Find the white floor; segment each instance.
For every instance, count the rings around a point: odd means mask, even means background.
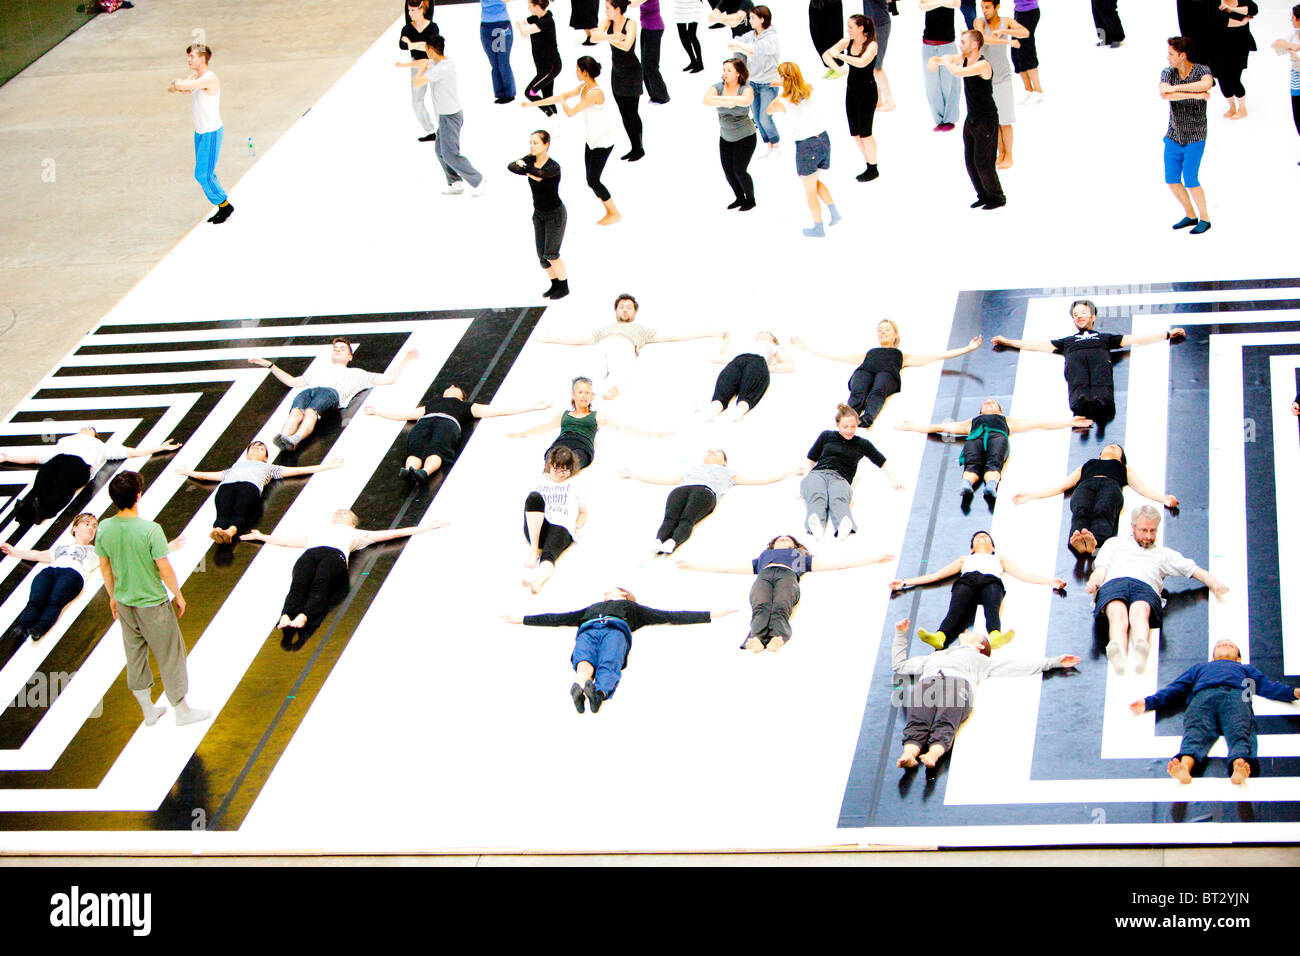
[[[538,305],[546,282],[533,254],[527,185],[504,170],[539,125],[553,130],[570,222],[563,250],[574,294],[546,311],[538,332],[579,335],[607,321],[615,294],[636,293],[645,323],[666,330],[769,328],[850,352],[868,347],[879,317],[898,320],[908,353],[942,350],[960,290],[1041,287],[1062,301],[1034,307],[1030,327],[1057,335],[1075,288],[1120,305],[1132,283],[1293,276],[1289,223],[1300,148],[1286,108],[1286,64],[1265,47],[1286,30],[1288,4],[1267,0],[1253,30],[1261,47],[1247,74],[1251,118],[1227,123],[1215,98],[1203,175],[1215,228],[1200,238],[1168,230],[1181,213],[1162,183],[1161,142],[1168,109],[1155,93],[1174,9],[1125,8],[1126,45],[1096,50],[1086,3],[1049,4],[1038,34],[1046,103],[1017,109],[1015,167],[1001,176],[1010,204],[998,212],[971,211],[959,133],[934,134],[921,83],[920,17],[911,6],[895,22],[887,66],[899,110],[876,117],[882,179],[858,185],[861,163],[844,126],[840,85],[820,79],[801,3],[772,3],[783,45],[823,94],[834,148],[829,184],[846,219],[823,241],[800,236],[807,217],[791,156],[753,163],[758,209],[726,214],[713,111],[698,104],[710,74],[688,75],[672,27],[665,36],[663,63],[673,103],[642,106],[648,156],[636,165],[612,161],[605,175],[625,222],[598,229],[600,206],[583,184],[581,122],[493,104],[473,5],[439,8],[466,110],[463,150],[488,177],[485,197],[444,197],[431,145],[417,143],[393,26],[231,193],[240,213],[219,230],[201,224],[108,316],[112,323]],[[739,470],[761,473],[796,465],[843,395],[850,367],[796,353],[797,374],[777,377],[761,407],[741,425],[698,423],[690,410],[713,386],[707,342],[649,347],[626,396],[602,408],[635,425],[674,432],[668,439],[631,438],[606,428],[589,474],[591,526],[538,598],[520,586],[519,509],[549,438],[505,439],[543,416],[484,422],[430,511],[453,525],[411,542],[237,833],[0,833],[1,849],[418,850],[455,847],[553,849],[804,847],[851,843],[984,844],[1296,840],[1296,826],[1107,827],[1002,828],[848,831],[835,828],[896,566],[807,577],[792,644],[779,655],[742,655],[743,612],[713,625],[640,631],[619,696],[598,716],[577,718],[567,698],[572,630],[509,627],[497,615],[581,608],[614,584],[629,587],[643,603],[665,608],[745,608],[749,578],[686,573],[648,557],[666,488],[619,480],[617,469],[673,471],[721,445]],[[939,366],[910,370],[872,435],[909,487],[897,493],[867,466],[854,502],[865,533],[839,553],[899,552],[924,440],[891,429],[902,419],[930,420]],[[239,585],[191,661],[194,700],[206,706],[223,702],[272,620],[292,556],[269,550]],[[139,733],[99,791],[2,791],[0,809],[139,809],[155,807],[203,734],[162,725]],[[949,801],[988,803],[1060,799],[1029,792],[1028,757],[1014,787],[989,779],[982,758],[1012,726],[1032,736],[1038,681],[990,684],[949,768]],[[740,561],[803,518],[794,480],[768,488],[737,488],[699,530],[682,555]],[[349,467],[312,479],[282,528],[291,533],[354,496],[397,427],[359,415],[342,438]],[[497,397],[502,404],[567,400],[569,377],[594,369],[595,350],[528,344]],[[1060,499],[1020,511],[999,507],[994,531],[1023,567],[1048,568],[1059,545],[1039,530],[1058,526]],[[74,680],[63,703],[4,768],[48,766],[103,690]],[[1174,744],[1120,710],[1138,686],[1111,679],[1106,700],[1108,756],[1160,756]],[[1163,478],[1164,346],[1131,358],[1154,402],[1138,470],[1154,485]],[[1066,414],[1057,359],[1022,360],[1012,414]],[[400,385],[372,393],[375,405],[414,404],[450,346],[441,332],[412,330],[425,358]],[[1035,448],[1003,496],[1064,474],[1065,435],[1045,432],[1017,440]],[[1230,514],[1210,559],[1221,579],[1242,581],[1241,498],[1216,496],[1214,514]],[[1048,598],[1029,587],[1011,589],[1020,637],[1005,654],[1040,654]],[[1087,799],[1159,802],[1190,798],[1170,780],[1096,781]],[[1295,779],[1252,780],[1250,800],[1295,799]],[[111,635],[98,650],[95,680],[112,682],[122,652]],[[206,512],[198,513],[180,568],[201,567]],[[581,52],[558,7],[567,77]],[[526,42],[516,38],[513,62],[518,83],[533,75]],[[722,58],[723,31],[701,31],[710,68]],[[1202,780],[1193,799],[1231,799],[1219,781]],[[1244,585],[1212,615],[1244,614]],[[11,695],[22,678],[6,667],[0,691]],[[212,436],[185,436],[195,461]],[[1265,744],[1294,755],[1291,737]]]

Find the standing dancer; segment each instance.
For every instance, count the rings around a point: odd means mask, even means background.
[[[698,30],[699,23],[708,8],[702,0],[674,0],[674,17],[680,42],[689,59],[688,65],[682,72],[693,73],[703,72],[704,68]]]
[[[495,103],[502,104],[513,101],[516,92],[513,74],[510,63],[510,55],[513,44],[513,34],[505,0],[479,0],[481,12],[480,35],[481,45],[490,63]]]
[[[431,63],[427,68],[424,79],[432,89],[432,101],[438,116],[438,138],[436,148],[436,155],[448,184],[443,195],[458,195],[464,192],[463,181],[469,181],[474,197],[482,195],[483,177],[460,151],[460,137],[464,121],[464,115],[458,96],[456,72],[453,62],[444,55],[445,41],[442,36],[435,36],[428,41],[427,46]]]
[[[68,435],[60,439],[50,449],[34,454],[0,453],[0,463],[39,464],[31,491],[15,506],[15,516],[21,523],[36,524],[55,516],[64,509],[107,461],[144,457],[179,449],[181,444],[170,439],[157,445],[138,448],[102,442],[93,426],[84,426],[74,435]]]
[[[313,474],[341,467],[345,460],[340,457],[331,458],[322,464],[313,466],[289,467],[268,464],[268,448],[260,440],[249,444],[244,457],[223,472],[206,472],[188,469],[176,469],[177,473],[196,480],[220,482],[215,495],[216,516],[209,537],[219,545],[230,544],[237,535],[255,527],[262,514],[262,494],[267,485],[273,480]]]
[[[814,50],[821,52],[829,49],[842,36],[844,19],[842,0],[809,0],[808,12],[809,28]],[[829,68],[823,78],[830,79],[837,71],[833,68]]]
[[[849,17],[846,36],[823,53],[822,59],[828,66],[837,71],[847,68],[849,74],[845,101],[849,130],[866,163],[866,169],[855,178],[862,183],[879,177],[877,145],[873,133],[874,113],[877,107],[879,91],[875,79],[873,64],[878,49],[872,21],[860,14]]]
[[[411,81],[411,103],[413,113],[425,132],[417,138],[421,142],[433,142],[437,140],[436,126],[426,106],[427,83],[418,83],[428,66],[427,44],[438,32],[437,25],[429,19],[429,0],[408,0],[406,22],[399,36],[399,48],[408,52],[411,62],[398,62],[395,66],[409,68]]]
[[[772,12],[767,6],[757,5],[749,13],[750,30],[737,39],[728,43],[728,48],[742,55],[749,72],[749,81],[753,94],[752,108],[754,121],[766,148],[759,158],[775,157],[780,155],[780,134],[766,107],[777,97],[778,74],[777,69],[780,60],[779,39],[772,25]]]
[[[755,207],[753,179],[747,170],[757,145],[757,128],[750,116],[750,107],[754,100],[754,89],[748,83],[748,68],[744,60],[732,57],[722,64],[722,80],[708,89],[703,97],[703,105],[717,108],[719,127],[719,150],[722,169],[735,198],[726,208],[747,211]]]
[[[1096,47],[1108,46],[1113,49],[1121,46],[1125,38],[1125,32],[1118,13],[1118,0],[1091,0],[1092,13],[1098,39]]]
[[[879,87],[880,97],[877,109],[881,111],[891,111],[896,109],[884,67],[891,28],[891,17],[890,8],[893,0],[863,0],[863,14],[872,21],[875,31],[875,38],[878,48],[874,64],[875,79]]]
[[[805,530],[820,540],[830,531],[843,540],[858,529],[851,513],[852,487],[860,460],[865,457],[883,471],[887,479],[897,491],[905,488],[884,456],[869,440],[855,435],[860,419],[850,406],[838,405],[835,419],[836,429],[822,432],[808,452],[804,478],[799,486],[807,511]]]
[[[770,383],[770,373],[794,373],[795,366],[790,356],[781,349],[779,341],[770,331],[759,331],[750,342],[731,345],[731,333],[723,333],[719,351],[711,361],[719,364],[726,363],[716,380],[713,396],[705,416],[713,420],[723,413],[732,400],[736,402],[733,413],[733,420],[738,422],[755,407],[764,395]]]
[[[537,130],[530,135],[530,152],[506,167],[511,173],[527,176],[532,194],[534,209],[532,217],[536,249],[539,263],[551,280],[551,287],[541,295],[546,298],[559,299],[569,295],[566,269],[559,255],[567,221],[567,212],[559,196],[560,165],[549,157],[550,134],[544,130]]]
[[[1206,66],[1189,60],[1190,42],[1184,37],[1173,37],[1168,40],[1168,66],[1161,74],[1160,97],[1170,103],[1169,123],[1164,140],[1164,159],[1166,184],[1184,209],[1185,217],[1173,225],[1174,230],[1191,227],[1191,234],[1202,234],[1211,228],[1205,194],[1199,180],[1199,170],[1207,139],[1207,106],[1215,80]]]
[[[323,368],[312,372],[310,368],[301,376],[292,376],[269,360],[250,357],[249,363],[269,370],[277,379],[290,388],[302,388],[293,401],[291,410],[280,432],[272,440],[281,450],[293,451],[312,433],[321,414],[327,411],[340,411],[346,408],[358,393],[369,388],[396,383],[410,362],[418,358],[418,351],[412,348],[400,358],[392,372],[380,374],[350,367],[353,351],[348,338],[336,337],[331,342],[331,362]]]
[[[293,567],[290,587],[276,628],[282,630],[300,630],[317,627],[327,611],[331,594],[347,585],[349,556],[352,552],[374,544],[400,539],[447,526],[447,521],[433,521],[428,524],[385,531],[368,531],[357,528],[358,517],[351,510],[341,509],[334,513],[330,524],[318,526],[309,534],[290,538],[264,534],[255,529],[241,536],[241,540],[304,550]]]
[[[1248,63],[1249,54],[1258,49],[1249,25],[1251,19],[1259,14],[1258,6],[1253,0],[1220,0],[1219,6],[1210,8],[1211,28],[1217,35],[1210,68],[1230,106],[1224,117],[1232,120],[1244,119],[1247,114],[1244,98],[1245,89],[1240,78]]]
[[[195,178],[207,198],[218,209],[207,221],[214,224],[224,223],[233,213],[234,209],[216,176],[215,171],[223,140],[224,129],[220,116],[220,86],[218,77],[208,67],[213,52],[206,45],[194,44],[187,48],[187,64],[192,74],[187,78],[172,80],[167,92],[178,92],[190,94],[194,126]]]
[[[584,31],[584,39],[581,45],[590,47],[596,45],[592,38],[592,32],[599,24],[599,9],[601,0],[570,0],[571,6],[571,11],[569,23],[570,28]]]
[[[804,80],[797,64],[785,62],[779,65],[778,72],[782,86],[782,94],[767,107],[768,114],[780,112],[788,114],[795,146],[795,167],[804,189],[807,202],[813,221],[813,227],[801,230],[806,237],[824,237],[821,204],[825,203],[830,214],[829,225],[833,226],[843,218],[837,209],[829,189],[820,179],[820,172],[830,168],[830,142],[826,125],[820,111],[820,102],[814,107],[812,96],[814,88]]]
[[[407,456],[398,476],[408,483],[424,482],[444,466],[450,466],[457,458],[474,420],[520,414],[550,408],[552,403],[542,402],[519,408],[497,408],[492,405],[466,402],[463,389],[454,385],[445,389],[441,396],[413,409],[398,412],[382,410],[369,405],[365,406],[364,413],[398,421],[417,421],[405,439]]]
[[[1007,204],[996,171],[999,118],[993,94],[993,67],[981,53],[984,35],[978,30],[967,30],[962,35],[960,44],[961,56],[931,57],[927,69],[936,70],[943,68],[964,81],[967,109],[967,116],[963,130],[966,167],[978,197],[970,208],[997,209]]]
[[[1028,31],[1014,20],[1001,17],[998,12],[999,0],[982,0],[983,17],[976,21],[976,29],[980,30],[984,40],[982,50],[992,66],[993,95],[998,117],[998,137],[996,169],[1005,169],[1013,166],[1013,125],[1015,120],[1014,101],[1011,78],[1012,70],[1008,47],[1018,47],[1021,38],[1028,36]]]
[[[529,36],[536,75],[526,86],[524,94],[527,101],[535,101],[553,96],[554,82],[563,67],[557,43],[555,19],[548,9],[550,0],[528,0],[527,7],[530,15],[526,19],[517,21],[515,25],[521,36]],[[547,104],[541,107],[545,115],[552,116],[557,112],[554,105]]]
[[[916,367],[961,356],[978,348],[982,342],[982,336],[976,336],[966,346],[935,354],[910,354],[901,352],[901,339],[897,325],[890,318],[878,322],[877,335],[879,346],[863,353],[847,354],[832,354],[809,346],[800,338],[792,336],[791,343],[796,347],[830,360],[858,364],[847,384],[849,395],[847,404],[861,416],[864,427],[870,428],[880,413],[887,399],[901,390],[901,370],[906,367]]]
[[[630,143],[630,151],[619,158],[628,161],[637,161],[645,155],[642,139],[643,125],[638,113],[638,104],[643,88],[640,63],[634,51],[638,25],[626,16],[630,0],[605,0],[605,20],[594,36],[596,42],[608,42],[611,47],[612,66],[611,89]]]
[[[1039,75],[1039,63],[1037,54],[1035,34],[1041,13],[1038,0],[1014,0],[1014,17],[1026,31],[1028,35],[1020,39],[1020,44],[1011,48],[1011,59],[1016,73],[1021,77],[1026,93],[1025,97],[1020,101],[1024,106],[1041,102],[1044,96]]]
[[[933,632],[918,628],[917,635],[924,642],[937,649],[943,649],[949,641],[973,626],[977,607],[982,607],[991,650],[995,650],[1014,639],[1015,630],[1001,631],[1001,607],[1006,595],[1003,574],[1008,574],[1027,583],[1050,587],[1064,594],[1067,582],[1058,578],[1052,579],[1024,572],[1006,557],[997,553],[991,534],[986,531],[978,531],[972,536],[969,554],[960,557],[936,572],[912,578],[893,580],[890,585],[891,592],[899,592],[955,577],[947,613],[937,631]]]
[[[609,191],[601,181],[601,176],[614,145],[614,135],[606,104],[605,94],[596,81],[601,72],[601,64],[591,56],[581,56],[577,62],[576,71],[581,86],[567,92],[540,100],[522,103],[524,107],[558,104],[569,118],[579,113],[583,115],[585,138],[584,159],[587,185],[604,205],[606,212],[596,225],[611,225],[622,219]],[[575,97],[577,102],[571,107],[567,100]]]
[[[934,132],[946,132],[954,129],[961,110],[962,83],[958,77],[946,70],[933,70],[926,68],[931,58],[955,55],[958,51],[956,40],[956,12],[959,0],[920,0],[920,8],[925,17],[922,40],[923,44],[923,73],[927,98],[935,123]]]
[[[669,94],[660,70],[660,63],[662,40],[666,27],[660,11],[660,0],[631,0],[632,5],[638,6],[640,19],[639,26],[642,75],[646,91],[651,103],[661,105],[669,102]]]
[[[1289,38],[1277,38],[1271,45],[1277,55],[1289,54],[1290,62],[1290,96],[1293,120],[1297,133],[1300,134],[1300,3],[1291,8],[1291,21],[1292,32]]]

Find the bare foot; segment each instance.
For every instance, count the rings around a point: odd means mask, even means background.
[[[1183,758],[1174,757],[1170,761],[1167,768],[1168,774],[1182,784],[1190,784],[1191,780],[1190,769],[1190,764],[1184,762]]]
[[[1005,159],[994,164],[997,169],[1008,169],[1013,165],[1014,161],[1010,159]]]
[[[610,401],[616,399],[619,393],[617,386],[614,386],[605,391],[602,395],[603,400]]]
[[[1233,784],[1239,785],[1244,783],[1249,777],[1251,772],[1249,762],[1242,758],[1238,758],[1233,761],[1232,772],[1230,779]]]
[[[882,102],[877,104],[876,111],[883,112],[888,112],[896,109],[896,105],[892,100],[890,101]]]
[[[307,622],[307,617],[305,613],[300,613],[290,621],[290,626],[296,629],[300,629],[306,626]]]
[[[1082,540],[1082,532],[1076,531],[1069,536],[1069,544],[1071,548],[1077,551],[1081,550]]]
[[[622,220],[621,214],[608,214],[597,221],[597,225],[605,226],[614,224]]]
[[[532,594],[536,595],[542,590],[542,583],[536,580],[528,581],[530,580],[525,580],[525,585],[528,586]]]
[[[1223,114],[1224,118],[1229,119],[1235,118],[1236,114],[1236,109],[1231,108]]]
[[[1083,529],[1080,533],[1082,546],[1081,550],[1089,554],[1093,554],[1097,548],[1097,541],[1095,536],[1089,529]]]
[[[896,767],[907,769],[915,768],[918,764],[917,757],[920,749],[913,744],[907,744],[904,747],[901,755],[896,762]]]
[[[1228,118],[1235,120],[1240,120],[1246,118],[1247,112],[1244,107]]]
[[[920,762],[929,768],[933,768],[945,752],[944,746],[937,744],[932,744],[925,754],[922,754],[919,758]]]
[[[755,653],[760,653],[765,649],[760,639],[756,637],[750,637],[745,643],[744,648]]]
[[[528,568],[532,568],[536,567],[539,561],[540,554],[530,546],[527,550],[524,563],[524,567]]]
[[[284,629],[291,626],[289,618],[287,614],[282,614],[276,626],[279,629]]]
[[[766,649],[773,652],[779,652],[782,648],[784,644],[784,640],[779,636],[775,636],[770,639]]]

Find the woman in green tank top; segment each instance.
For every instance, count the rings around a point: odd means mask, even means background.
[[[539,425],[521,432],[508,434],[509,438],[520,438],[543,433],[559,427],[560,433],[548,449],[561,445],[570,448],[577,456],[581,467],[586,468],[593,462],[595,454],[595,439],[598,428],[605,425],[628,434],[647,437],[664,437],[672,433],[645,430],[624,424],[592,408],[593,390],[591,380],[585,377],[579,377],[572,380],[571,408]]]

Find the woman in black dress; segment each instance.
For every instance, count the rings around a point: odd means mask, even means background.
[[[534,204],[533,221],[537,253],[540,264],[552,281],[549,289],[542,296],[555,300],[569,295],[566,269],[559,255],[567,221],[567,212],[559,196],[560,165],[549,157],[550,134],[543,129],[530,134],[530,154],[509,164],[507,168],[510,172],[528,177]]]
[[[1258,7],[1254,0],[1223,0],[1220,4],[1209,8],[1211,31],[1214,35],[1211,71],[1229,105],[1225,118],[1236,120],[1246,118],[1245,91],[1241,76],[1247,65],[1249,54],[1257,49],[1248,21],[1258,15]]]
[[[1180,504],[1173,494],[1163,494],[1148,487],[1128,464],[1123,448],[1117,444],[1110,444],[1103,449],[1099,458],[1088,461],[1069,475],[1059,484],[1036,492],[1015,494],[1013,501],[1018,505],[1034,499],[1051,497],[1075,489],[1070,500],[1072,519],[1068,548],[1078,558],[1083,559],[1094,554],[1107,540],[1115,535],[1123,505],[1123,487],[1126,483],[1143,496],[1170,509],[1176,509]]]
[[[873,22],[863,15],[854,15],[849,18],[846,36],[824,51],[822,59],[835,73],[847,68],[849,74],[846,95],[846,108],[849,130],[866,163],[866,169],[855,178],[862,183],[879,177],[877,165],[878,154],[873,132],[874,113],[878,104],[879,92],[875,77],[874,64],[878,49]]]
[[[841,38],[844,20],[842,0],[810,0],[808,8],[809,29],[814,49],[820,52],[827,50]],[[833,67],[828,69],[825,78],[830,78],[836,71]]]
[[[903,354],[899,347],[901,342],[897,325],[887,318],[878,323],[877,332],[880,346],[865,353],[844,355],[827,353],[808,346],[800,338],[792,337],[791,342],[795,346],[828,359],[858,364],[848,383],[850,394],[847,404],[859,413],[863,427],[871,427],[888,397],[901,390],[901,368],[915,367],[960,356],[979,347],[982,342],[982,336],[974,337],[967,346],[935,354]]]
[[[637,24],[626,16],[629,0],[605,0],[606,19],[593,37],[598,42],[608,42],[611,47],[612,61],[611,92],[618,107],[631,147],[629,152],[620,157],[622,160],[637,161],[645,155],[642,142],[643,125],[638,112],[639,99],[643,91],[642,73],[640,63],[634,51],[637,33]]]

